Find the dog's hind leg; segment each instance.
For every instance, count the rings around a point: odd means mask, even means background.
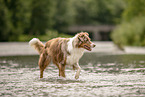
[[[42,53],[40,56],[39,61],[40,75],[40,78],[43,78],[43,72],[45,69],[50,63],[51,59],[46,53]]]
[[[65,64],[62,64],[58,63],[60,64],[55,63],[59,70],[59,76],[61,77],[65,77],[63,78],[67,77],[65,75]]]
[[[65,78],[65,64],[60,64],[59,73],[60,76]]]

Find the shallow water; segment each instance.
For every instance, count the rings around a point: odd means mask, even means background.
[[[56,67],[52,64],[50,64],[47,68],[44,73],[44,78],[40,79],[39,76],[39,68],[37,64],[39,56],[22,56],[0,57],[0,96],[6,96],[4,97],[10,96],[19,97],[24,96],[22,97],[31,96],[39,96],[54,97],[58,96],[67,97],[67,96],[72,97],[85,97],[108,96],[141,96],[145,96],[145,55],[121,55],[101,54],[89,53],[85,53],[80,62],[82,68],[81,73],[79,80],[75,80],[74,76],[75,74],[71,67],[67,67],[66,70],[66,79],[59,78],[58,75],[58,71]]]

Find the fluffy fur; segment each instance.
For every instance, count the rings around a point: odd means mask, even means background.
[[[81,72],[81,67],[79,65],[79,60],[82,56],[84,52],[84,49],[91,51],[93,47],[95,47],[94,43],[91,42],[89,36],[89,34],[85,32],[82,32],[77,34],[72,38],[55,38],[51,40],[50,40],[44,45],[39,39],[35,38],[32,39],[29,43],[29,45],[33,47],[39,52],[40,56],[38,64],[39,64],[40,72],[40,78],[43,78],[43,72],[48,65],[49,65],[51,61],[58,67],[59,71],[59,76],[64,77],[65,77],[65,67],[66,65],[70,65],[74,67],[72,68],[77,70],[75,77],[77,79],[79,78],[80,70]]]

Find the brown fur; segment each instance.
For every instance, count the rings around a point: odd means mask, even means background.
[[[53,63],[56,64],[57,68],[58,66],[59,72],[59,76],[65,77],[65,72],[64,74],[66,62],[66,58],[65,56],[67,55],[66,48],[67,50],[67,45],[66,45],[69,40],[68,38],[57,38],[50,40],[45,44],[45,48],[43,48],[43,50],[41,54],[40,55],[39,61],[40,73],[40,78],[44,77],[43,76],[43,73],[44,69],[48,66],[52,58]],[[61,63],[61,65],[59,64],[57,63]]]
[[[45,47],[42,42],[38,40],[35,44],[34,42],[33,45],[38,52],[39,52],[40,56],[38,64],[39,64],[40,72],[40,78],[43,78],[43,72],[48,65],[49,65],[51,61],[58,67],[59,71],[59,76],[65,77],[65,69],[67,57],[68,56],[70,55],[70,52],[67,51],[68,46],[67,44],[70,39],[68,38],[55,38],[51,40],[50,39],[47,43],[46,41]],[[78,34],[77,38],[73,41],[75,43],[73,43],[74,45],[73,46],[77,48],[83,48],[89,50],[91,50],[91,45],[92,41],[91,43],[88,33],[86,33],[82,32]],[[73,69],[79,68],[74,65],[73,64]],[[80,72],[79,70],[78,72]]]

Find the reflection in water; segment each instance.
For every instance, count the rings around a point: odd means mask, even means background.
[[[39,77],[39,73],[38,60],[39,56],[30,56],[0,57],[0,92],[0,96],[35,96],[73,96],[71,97],[78,96],[113,96],[145,96],[145,55],[110,55],[87,53],[86,52],[84,56],[83,57],[80,61],[80,62],[82,69],[81,74],[79,80],[75,80],[74,78],[75,72],[69,67],[67,67],[66,72],[67,79],[59,78],[58,76],[58,72],[57,68],[53,65],[48,66],[44,73],[44,78],[40,79]]]

